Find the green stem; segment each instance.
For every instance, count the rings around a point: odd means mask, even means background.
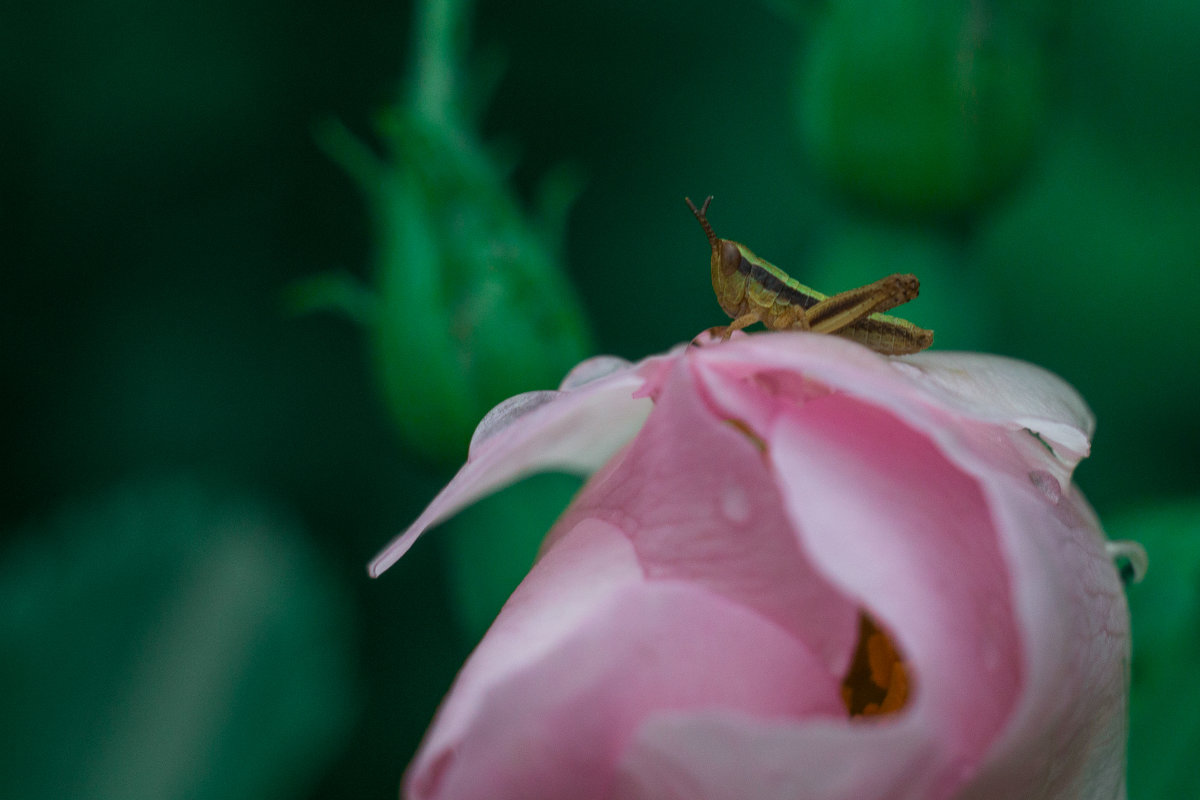
[[[418,0],[415,35],[416,57],[412,99],[415,112],[426,119],[446,123],[454,122],[458,115],[459,88],[457,82],[471,0]]]

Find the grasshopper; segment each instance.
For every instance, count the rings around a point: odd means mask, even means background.
[[[893,274],[867,285],[829,296],[803,285],[772,264],[758,257],[742,243],[717,237],[705,215],[713,196],[709,196],[698,209],[688,197],[685,201],[702,226],[711,247],[711,278],[714,291],[722,308],[733,320],[730,325],[712,329],[726,340],[736,331],[758,322],[773,330],[799,330],[835,334],[854,340],[881,354],[894,355],[918,352],[932,345],[933,332],[916,326],[906,320],[880,313],[912,300],[918,295],[920,281],[912,274]]]

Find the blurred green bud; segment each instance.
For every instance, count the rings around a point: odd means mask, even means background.
[[[365,193],[374,224],[374,285],[367,289],[346,276],[320,276],[293,289],[292,302],[300,308],[336,306],[367,327],[381,389],[403,440],[422,456],[450,467],[461,463],[474,426],[497,402],[520,392],[555,387],[572,366],[592,352],[580,304],[559,265],[563,221],[581,181],[569,171],[560,171],[543,182],[538,220],[526,215],[498,168],[467,126],[469,112],[482,106],[480,95],[461,78],[471,0],[423,0],[416,5],[415,60],[406,100],[379,117],[376,133],[384,151],[382,157],[338,123],[329,123],[317,132],[322,145],[353,175]]]
[[[590,339],[578,300],[560,268],[557,255],[565,211],[579,183],[568,170],[548,177],[541,196],[546,198],[539,221],[528,218],[481,147],[457,124],[403,107],[384,116],[377,127],[387,152],[381,157],[336,122],[318,131],[325,148],[352,173],[366,194],[374,225],[374,286],[356,286],[346,277],[322,276],[299,287],[292,297],[303,307],[336,305],[367,326],[381,390],[404,441],[425,457],[448,465],[461,462],[474,425],[499,401],[518,392],[555,387],[570,367],[591,353]]]
[[[367,195],[375,226],[373,302],[354,305],[371,311],[356,315],[367,325],[378,377],[389,409],[405,442],[428,458],[446,463],[460,462],[475,425],[500,400],[523,391],[555,387],[568,370],[591,351],[580,305],[554,257],[556,247],[538,224],[527,220],[491,163],[467,135],[443,123],[403,110],[385,118],[379,128],[388,148],[386,160],[364,160],[367,148],[338,127],[327,128],[324,139],[331,153],[351,167]]]
[[[1033,35],[995,4],[949,0],[834,0],[817,25],[803,57],[796,86],[800,133],[817,166],[842,190],[870,202],[907,213],[956,213],[1005,185],[1018,171],[1031,151],[1040,113],[1040,62]]]

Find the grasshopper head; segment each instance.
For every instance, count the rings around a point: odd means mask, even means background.
[[[718,238],[706,217],[706,211],[712,199],[711,194],[706,199],[701,207],[697,208],[688,197],[685,201],[703,228],[712,249],[711,266],[713,277],[715,283],[719,276],[724,277],[736,272],[742,256],[738,246],[734,241]]]
[[[717,237],[705,214],[712,199],[710,194],[698,209],[689,198],[685,198],[686,203],[703,228],[711,248],[710,270],[713,287],[719,301],[727,313],[733,314],[741,300],[743,292],[742,281],[729,279],[736,273],[743,258],[739,245],[735,242]]]

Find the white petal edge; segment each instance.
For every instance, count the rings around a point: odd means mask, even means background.
[[[976,419],[1028,429],[1041,437],[1051,448],[1058,458],[1071,467],[1088,454],[1095,427],[1095,418],[1085,401],[1071,385],[1054,373],[1024,361],[983,353],[937,351],[919,353],[894,359],[892,363],[905,375],[955,409]]]
[[[1062,378],[1033,364],[995,355],[966,352],[936,351],[896,357],[881,356],[858,344],[833,336],[795,332],[759,334],[700,350],[702,362],[750,374],[762,370],[792,370],[830,386],[869,399],[878,395],[894,396],[897,378],[913,390],[893,398],[889,405],[901,413],[905,408],[938,405],[957,415],[1014,430],[1027,429],[1038,435],[1051,450],[1065,480],[1077,463],[1088,454],[1096,420],[1081,396]]]
[[[632,397],[644,380],[634,369],[616,370],[603,377],[571,383],[571,375],[565,385],[578,387],[560,392],[535,392],[507,399],[485,417],[486,429],[474,435],[468,461],[408,529],[391,541],[368,565],[368,573],[376,578],[397,561],[425,530],[479,499],[536,472],[555,470],[587,475],[599,468],[637,433],[651,410],[652,400]]]

